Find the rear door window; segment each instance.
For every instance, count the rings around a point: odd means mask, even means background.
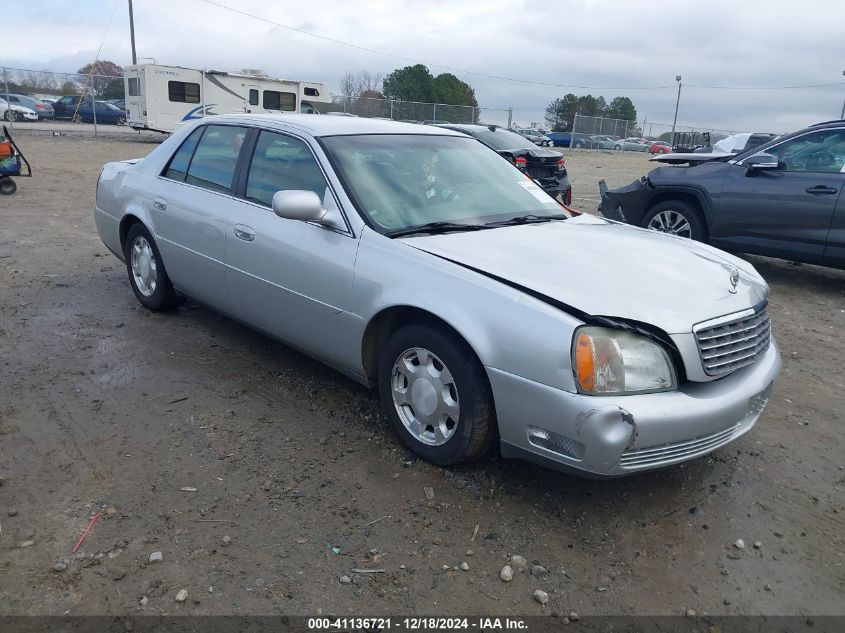
[[[236,164],[248,128],[220,125],[208,125],[197,146],[189,165],[185,182],[197,186],[222,193],[231,193]]]

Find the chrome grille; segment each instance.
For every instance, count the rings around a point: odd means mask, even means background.
[[[739,425],[733,425],[712,434],[685,441],[638,449],[630,449],[625,451],[620,458],[620,466],[625,469],[643,468],[660,465],[661,463],[684,459],[694,455],[710,451],[729,442],[733,437]]]
[[[765,308],[761,310],[713,325],[706,324],[695,330],[696,338],[703,367],[706,374],[712,376],[719,376],[727,374],[752,363],[768,349],[771,337],[771,329],[770,320]]]

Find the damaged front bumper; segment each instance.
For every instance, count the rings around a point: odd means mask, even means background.
[[[495,400],[503,456],[526,459],[550,467],[596,478],[615,477],[658,468],[687,461],[708,453],[736,439],[753,427],[766,405],[781,364],[777,348],[773,340],[768,351],[755,363],[718,380],[704,383],[687,382],[676,391],[612,397],[591,396],[560,390],[493,368],[487,370]]]
[[[603,217],[613,220],[636,224],[636,219],[632,218],[630,211],[638,210],[640,215],[651,192],[652,188],[648,180],[644,177],[625,186],[610,190],[603,179],[599,181],[600,201],[598,210]]]

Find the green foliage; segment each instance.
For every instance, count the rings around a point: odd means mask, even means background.
[[[65,81],[60,88],[60,94],[64,95],[68,95],[77,94],[79,91],[78,85],[71,81]]]
[[[389,98],[405,101],[466,106],[478,106],[473,88],[450,73],[444,73],[434,77],[427,67],[421,64],[394,70],[383,79],[383,94]]]
[[[420,64],[395,70],[386,76],[383,81],[383,92],[388,98],[419,102],[433,102],[435,93],[434,79],[427,67]]]
[[[621,119],[631,121],[636,121],[637,117],[637,111],[631,99],[627,97],[618,96],[613,99],[608,107],[606,116],[610,118]]]
[[[576,95],[570,93],[561,98],[554,99],[546,108],[544,116],[545,121],[553,131],[557,132],[569,130],[574,119],[577,107],[578,99]]]
[[[561,98],[557,98],[551,101],[545,109],[544,118],[546,123],[555,131],[565,131],[570,130],[577,114],[581,116],[602,117],[632,121],[636,121],[637,115],[636,109],[632,101],[627,97],[614,97],[609,106],[602,96],[595,97],[589,94],[579,97],[574,94],[570,93]]]

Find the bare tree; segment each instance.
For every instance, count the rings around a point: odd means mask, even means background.
[[[383,75],[380,73],[370,73],[369,71],[363,70],[356,73],[348,70],[342,76],[340,80],[340,93],[345,96],[354,97],[359,97],[363,92],[371,93],[380,92]]]
[[[344,96],[357,96],[358,92],[357,87],[357,79],[355,73],[348,70],[342,75],[340,82],[340,94]]]

